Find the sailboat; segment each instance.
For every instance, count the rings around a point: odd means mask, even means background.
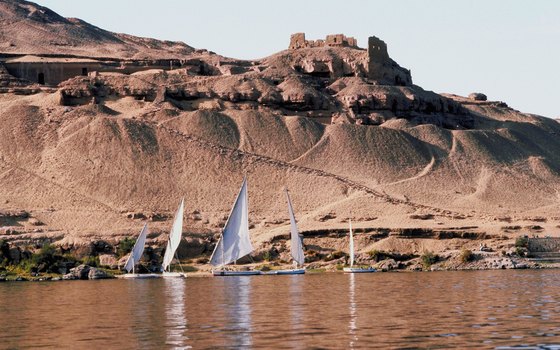
[[[351,219],[349,219],[349,249],[350,267],[346,267],[342,269],[346,273],[367,273],[376,272],[375,268],[370,267],[366,268],[358,267],[354,267],[354,243]]]
[[[298,266],[302,266],[304,262],[305,256],[304,258],[303,246],[301,238],[299,234],[293,210],[292,204],[289,195],[287,188],[285,192],[288,205],[288,210],[290,219],[291,231],[291,254],[293,261],[294,265],[294,269],[276,270],[270,271],[265,274],[281,275],[304,274],[306,270],[303,268],[298,268]]]
[[[250,239],[249,233],[248,212],[247,178],[244,178],[242,185],[233,207],[217,244],[210,259],[210,264],[220,268],[212,271],[214,276],[227,276],[256,275],[260,274],[260,271],[225,271],[224,266],[237,260],[251,253],[253,249]]]
[[[120,276],[123,278],[157,278],[161,275],[152,273],[145,274],[141,274],[135,273],[135,267],[136,263],[140,260],[143,254],[146,239],[148,232],[147,222],[141,231],[127,260],[124,267],[127,273]]]
[[[171,272],[170,267],[171,263],[175,257],[176,251],[180,243],[182,236],[183,217],[184,209],[184,197],[181,201],[176,213],[175,214],[166,249],[163,260],[161,269],[162,273],[162,277],[167,278],[183,278],[187,276],[185,272]]]

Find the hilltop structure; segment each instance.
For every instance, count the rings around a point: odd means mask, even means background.
[[[291,35],[289,49],[292,50],[326,48],[346,48],[358,51],[354,53],[354,57],[343,60],[342,65],[345,63],[351,66],[350,70],[341,69],[337,70],[333,67],[329,70],[331,77],[346,76],[364,76],[378,83],[382,84],[404,86],[408,86],[412,85],[412,79],[410,70],[402,68],[394,61],[389,56],[386,43],[382,40],[374,36],[368,38],[367,54],[364,56],[364,49],[358,47],[357,40],[352,37],[348,37],[343,34],[335,34],[327,35],[325,40],[306,40],[305,33],[296,33]]]
[[[327,35],[325,40],[306,40],[305,33],[295,33],[291,35],[289,48],[292,49],[308,48],[317,47],[323,47],[327,46],[334,47],[349,47],[358,48],[356,39],[352,37],[347,37],[342,34],[337,34]]]

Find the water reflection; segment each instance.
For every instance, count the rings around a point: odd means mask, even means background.
[[[287,276],[289,280],[289,304],[288,302],[290,313],[290,334],[294,335],[304,331],[304,319],[303,314],[305,306],[304,303],[303,289],[304,279],[298,275]],[[293,336],[291,339],[287,339],[287,342],[292,349],[302,349],[304,346],[298,337]]]
[[[244,347],[250,347],[252,344],[252,330],[251,297],[251,286],[252,280],[256,277],[246,276],[237,276],[235,277],[227,277],[223,278],[227,301],[226,305],[226,332],[222,335],[227,338],[227,345],[235,348]]]
[[[358,339],[356,331],[357,330],[356,321],[357,318],[356,313],[355,290],[355,274],[351,273],[348,274],[349,280],[349,289],[348,293],[349,299],[349,326],[348,326],[350,338],[349,347],[350,349],[354,349]]]
[[[151,320],[158,317],[158,305],[154,303],[154,299],[158,297],[160,292],[153,280],[127,280],[126,283],[127,294],[130,298],[130,303],[127,303],[130,317],[126,322],[131,334],[130,345],[134,347],[152,347],[161,343],[161,330],[150,327]]]
[[[193,348],[187,345],[188,340],[187,331],[187,322],[185,306],[185,297],[186,281],[181,278],[169,278],[163,279],[164,283],[166,297],[165,318],[166,340],[165,344],[174,346],[171,348],[180,350]]]
[[[340,349],[395,348],[455,348],[560,349],[560,270],[540,270],[536,271],[515,271],[399,273],[360,275],[326,274],[318,275],[263,277],[194,278],[186,280],[134,280],[84,281],[49,283],[0,283],[0,348],[139,349],[231,348],[288,349],[333,348]]]

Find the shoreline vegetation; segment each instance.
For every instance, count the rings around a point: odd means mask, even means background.
[[[19,247],[0,239],[0,281],[33,281],[86,280],[114,278],[125,272],[121,269],[134,244],[134,239],[124,238],[114,246],[107,245],[101,249],[106,253],[112,251],[112,254],[84,255],[64,249],[49,242],[39,247]],[[357,266],[374,267],[380,272],[476,270],[503,269],[532,269],[560,267],[557,263],[543,259],[533,259],[528,249],[530,239],[526,236],[519,236],[508,250],[497,251],[481,243],[479,249],[473,250],[464,248],[457,250],[440,253],[425,251],[420,254],[411,254],[374,250],[356,255]],[[306,253],[306,269],[307,273],[341,272],[348,262],[348,254],[340,249],[324,255],[309,249]],[[246,270],[252,269],[266,271],[286,268],[290,265],[288,261],[282,259],[279,254],[273,254],[266,251],[255,255],[235,266],[228,266],[227,269]],[[206,255],[191,259],[181,259],[175,270],[185,272],[192,276],[211,276],[211,268]],[[136,269],[141,273],[159,272],[163,252],[155,247],[147,247],[143,260]]]

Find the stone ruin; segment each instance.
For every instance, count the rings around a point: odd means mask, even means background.
[[[327,35],[325,40],[305,40],[305,33],[296,33],[291,35],[289,49],[313,48],[314,47],[323,47],[327,46],[332,47],[347,47],[358,48],[356,39],[352,37],[347,37],[342,34],[337,34]]]
[[[410,70],[401,67],[389,57],[387,45],[384,41],[374,36],[368,37],[367,56],[359,52],[355,57],[363,57],[363,65],[367,73],[367,78],[381,83],[402,86],[408,86],[412,85],[412,80]],[[348,37],[342,34],[327,35],[326,40],[305,40],[305,33],[296,33],[291,35],[289,49],[294,50],[309,48],[330,47],[345,47],[359,50],[364,53],[364,50],[358,47],[356,38]],[[356,71],[355,75],[360,75]]]

